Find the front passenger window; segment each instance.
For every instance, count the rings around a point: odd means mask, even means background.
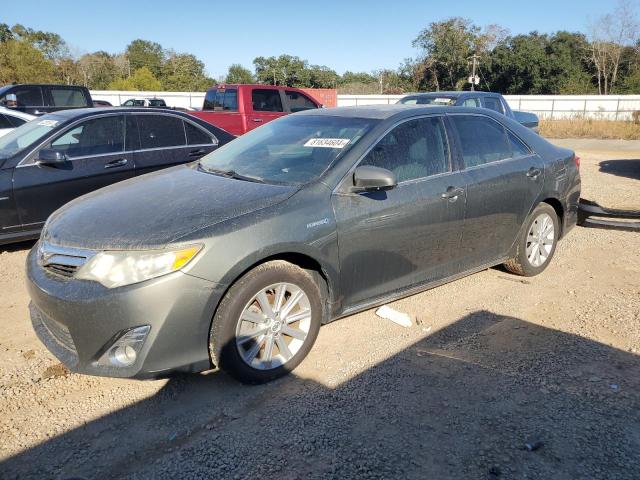
[[[66,132],[51,143],[51,148],[65,152],[68,157],[79,157],[122,152],[124,149],[124,116],[109,116],[89,120],[81,123],[70,130]]]
[[[395,173],[398,182],[406,181],[447,172],[449,171],[449,152],[444,125],[440,117],[428,117],[408,121],[399,125],[381,139],[378,143],[366,156],[360,165],[371,165],[387,169]]]

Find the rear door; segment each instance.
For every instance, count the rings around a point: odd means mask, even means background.
[[[133,163],[130,158],[130,153],[125,151],[125,115],[105,115],[84,120],[66,129],[41,148],[50,148],[62,151],[67,155],[68,161],[60,165],[37,165],[38,150],[14,169],[14,196],[21,224],[26,229],[39,228],[53,211],[76,197],[133,176]]]
[[[194,115],[220,128],[235,135],[241,135],[246,132],[243,118],[243,114],[239,111],[238,92],[238,88],[224,88],[220,87],[210,89],[206,94],[202,112],[193,112]]]
[[[454,126],[462,160],[464,164],[464,174],[467,192],[466,214],[460,250],[461,261],[465,269],[473,268],[501,259],[508,254],[528,213],[542,188],[543,180],[543,168],[541,159],[536,155],[514,134],[497,121],[485,115],[452,114],[450,118]]]
[[[285,102],[279,89],[261,88],[253,88],[251,92],[251,111],[247,112],[247,130],[251,130],[259,126],[282,116],[286,115],[284,106]]]
[[[217,139],[210,133],[195,124],[176,115],[164,114],[153,114],[136,114],[140,138],[140,148],[134,153],[135,169],[135,174],[140,175],[164,168],[197,160],[217,147]]]

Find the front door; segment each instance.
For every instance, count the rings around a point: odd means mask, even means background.
[[[41,165],[37,163],[38,153],[36,152],[23,164],[17,166],[13,172],[14,195],[19,217],[24,229],[33,229],[41,227],[51,213],[69,201],[84,194],[133,176],[133,163],[124,148],[125,130],[125,119],[123,115],[109,115],[83,121],[67,129],[42,148],[50,148],[64,152],[67,157],[67,162],[54,165]]]
[[[354,194],[347,191],[347,185],[341,185],[332,198],[338,229],[341,286],[345,308],[353,307],[406,288],[447,276],[459,244],[464,216],[465,193],[460,172],[452,173],[447,135],[441,118],[436,116],[413,119],[403,122],[385,135],[363,159],[359,165],[372,165],[388,169],[396,174],[398,184],[394,189],[384,192]],[[442,195],[448,191],[451,195],[446,198]],[[350,176],[345,183],[353,180]]]
[[[461,256],[467,268],[473,268],[502,259],[506,255],[513,244],[526,217],[542,188],[543,178],[543,167],[541,159],[533,153],[511,132],[505,129],[502,124],[484,115],[452,115],[451,119],[456,128],[465,168],[464,172],[467,188],[467,201],[466,216],[461,246]]]
[[[247,115],[247,131],[251,130],[280,117],[285,115],[285,111],[283,105],[283,100],[280,91],[276,89],[262,88],[254,88],[251,93],[251,103],[252,109]]]

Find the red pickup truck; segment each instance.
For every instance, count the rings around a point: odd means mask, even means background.
[[[205,97],[202,111],[189,112],[193,115],[226,131],[235,135],[241,135],[263,124],[287,114],[309,109],[322,108],[321,104],[306,93],[299,89],[280,86],[240,84],[242,85],[218,85],[208,90]]]

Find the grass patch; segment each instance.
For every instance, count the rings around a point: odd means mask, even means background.
[[[640,124],[636,124],[628,121],[617,121],[585,119],[548,120],[540,119],[540,133],[543,137],[560,139],[565,138],[615,139],[630,140],[636,140],[640,139]]]

